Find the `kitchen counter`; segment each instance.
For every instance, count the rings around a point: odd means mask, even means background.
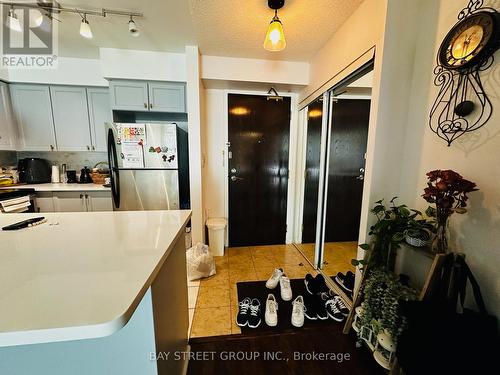
[[[0,189],[33,189],[37,192],[65,191],[85,191],[89,192],[96,191],[110,191],[111,189],[102,185],[90,183],[92,184],[65,183],[44,183],[40,184],[20,184],[16,185],[4,186],[0,187]]]
[[[95,338],[111,335],[125,326],[148,290],[152,286],[175,245],[180,258],[179,262],[185,261],[184,236],[184,228],[190,216],[190,211],[143,211],[121,212],[58,213],[46,213],[47,223],[17,231],[0,231],[0,347]],[[9,214],[0,216],[0,227],[34,216],[41,214]],[[185,265],[178,273],[185,279]],[[153,302],[159,295],[152,287]],[[164,278],[175,277],[170,269]],[[158,323],[155,316],[155,330]]]

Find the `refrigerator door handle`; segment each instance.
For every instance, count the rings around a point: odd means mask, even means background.
[[[110,169],[110,182],[112,195],[115,206],[118,208],[120,207],[120,189],[119,172],[117,155],[115,142],[113,130],[110,128],[108,131],[107,143],[108,153],[108,161]]]

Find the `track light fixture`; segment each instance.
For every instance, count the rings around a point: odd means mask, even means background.
[[[133,18],[132,14],[128,23],[128,27],[129,31],[132,36],[137,37],[140,35],[140,32],[136,24],[133,19]]]
[[[82,19],[79,32],[81,36],[89,39],[93,38],[93,34],[86,16],[102,17],[113,16],[125,16],[130,17],[128,24],[128,31],[135,37],[140,36],[140,31],[133,18],[143,17],[143,13],[110,9],[92,10],[88,9],[68,8],[60,5],[57,1],[53,0],[49,2],[41,1],[34,1],[31,3],[22,3],[6,1],[0,1],[0,5],[11,6],[6,20],[6,24],[10,29],[21,32],[22,28],[19,20],[15,12],[14,7],[19,8],[30,8],[29,25],[32,29],[38,27],[44,22],[44,15],[49,20],[57,19],[53,15],[63,13],[75,13],[80,15]]]
[[[19,20],[16,14],[15,13],[13,5],[12,4],[9,10],[8,16],[6,20],[6,26],[10,28],[12,30],[19,32],[23,31],[22,30]]]
[[[80,31],[79,31],[81,36],[88,39],[92,39],[94,37],[93,36],[89,23],[87,19],[87,15],[85,14],[83,14],[82,19],[80,26]]]

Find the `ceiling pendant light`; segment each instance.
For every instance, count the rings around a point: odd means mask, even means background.
[[[87,20],[86,15],[85,13],[82,17],[82,21],[80,25],[80,31],[79,31],[81,36],[88,39],[92,39],[93,37],[93,35],[88,21]]]
[[[285,0],[268,0],[268,6],[275,11],[275,14],[269,25],[263,45],[266,50],[271,51],[282,51],[286,46],[286,42],[284,34],[282,22],[280,20],[277,14],[277,10],[283,7]]]
[[[132,15],[131,14],[128,24],[129,31],[132,36],[137,37],[140,35],[140,32],[136,24],[133,19]]]
[[[23,31],[22,30],[20,23],[16,14],[15,14],[13,6],[11,6],[8,15],[6,22],[7,27],[8,27],[12,30],[19,32]]]

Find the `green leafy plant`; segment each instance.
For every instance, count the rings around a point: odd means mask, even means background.
[[[406,324],[404,317],[400,314],[400,301],[416,300],[418,294],[416,290],[408,286],[403,284],[395,274],[388,272],[383,268],[373,268],[368,271],[366,279],[361,291],[364,298],[363,305],[363,312],[360,318],[360,322],[361,326],[370,326],[376,336],[382,329],[391,335],[392,338],[396,343]]]
[[[376,216],[377,220],[375,224],[371,226],[369,234],[372,238],[371,244],[361,244],[360,247],[367,252],[364,260],[352,260],[352,265],[362,267],[366,265],[370,267],[383,267],[392,271],[394,268],[395,257],[398,249],[405,238],[405,232],[410,229],[433,229],[433,224],[425,219],[420,211],[408,208],[407,205],[397,205],[396,202],[397,197],[392,198],[388,207],[384,204],[384,200],[377,201],[371,211]]]

